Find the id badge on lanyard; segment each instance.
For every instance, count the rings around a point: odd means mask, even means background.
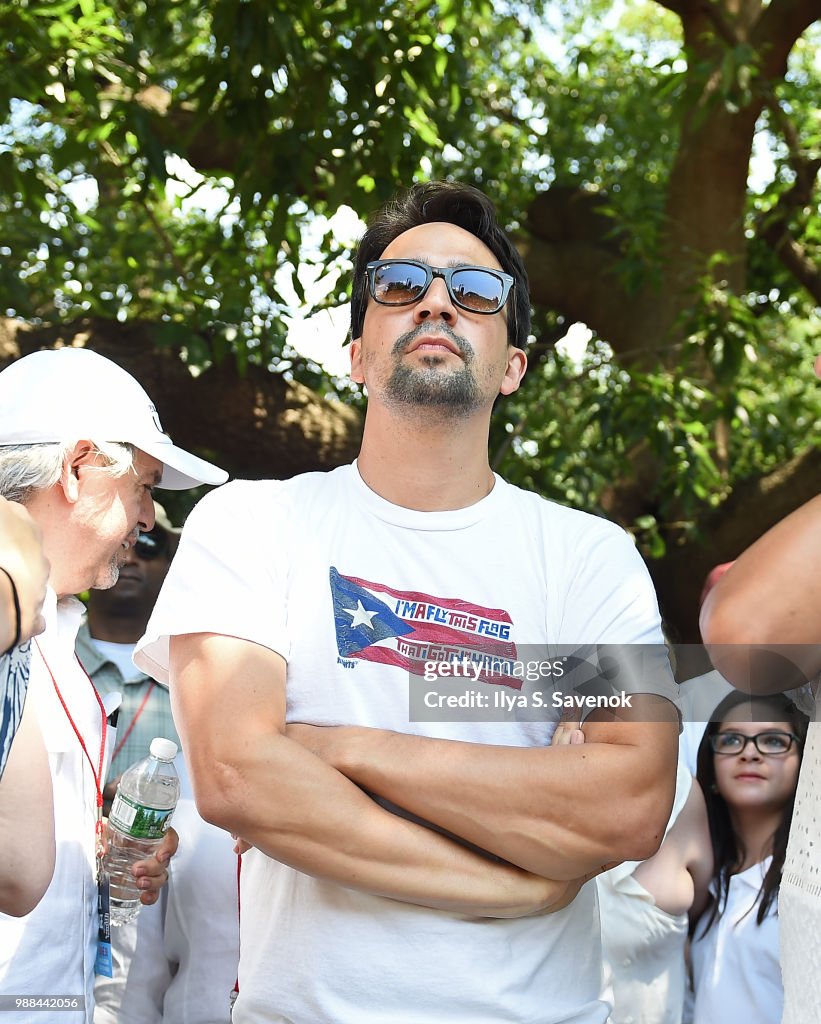
[[[97,888],[98,934],[97,951],[95,963],[95,975],[113,978],[113,966],[111,942],[110,905],[110,882],[109,875],[105,868],[103,857],[99,851],[96,858],[97,874]]]
[[[102,794],[104,759],[108,726],[107,716],[103,701],[75,653],[76,660],[89,682],[101,714],[101,740],[98,762],[96,769],[83,737],[60,690],[56,679],[41,649],[35,640],[41,657],[51,679],[54,689],[91,769],[95,785],[96,799],[95,841],[98,921],[98,944],[95,965],[95,974],[111,978],[113,973],[110,926],[110,886],[109,877],[104,865],[104,855],[105,851]]]

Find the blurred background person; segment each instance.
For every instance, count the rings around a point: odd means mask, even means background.
[[[698,778],[705,795],[714,861],[709,904],[695,925],[692,938],[693,1000],[685,1019],[693,1024],[715,1024],[732,1019],[751,1024],[779,1024],[782,1018],[783,992],[779,955],[778,897],[808,719],[785,696],[753,697],[736,691],[721,703],[707,729],[698,752]]]
[[[49,571],[49,564],[43,553],[41,535],[38,527],[24,507],[18,503],[0,497],[0,650],[3,658],[8,657],[14,649],[42,631],[45,626],[42,611]],[[2,761],[0,761],[0,776],[2,773]]]

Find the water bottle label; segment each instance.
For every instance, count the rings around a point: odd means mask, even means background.
[[[115,797],[109,817],[110,822],[121,832],[133,838],[144,839],[161,839],[165,833],[173,809],[166,810],[153,808],[134,802],[128,797],[118,792]]]

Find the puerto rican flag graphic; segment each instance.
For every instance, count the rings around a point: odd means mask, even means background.
[[[411,673],[420,674],[426,662],[453,662],[480,666],[478,678],[484,682],[521,689],[522,679],[513,675],[517,654],[516,644],[510,639],[513,624],[508,611],[480,606],[460,599],[438,597],[418,592],[397,590],[384,584],[344,575],[331,566],[329,574],[339,658],[342,663],[353,665],[358,661],[367,661],[399,667]]]

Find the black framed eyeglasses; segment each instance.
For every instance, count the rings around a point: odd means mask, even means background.
[[[370,294],[377,303],[388,306],[402,306],[415,303],[424,297],[434,278],[443,278],[451,299],[455,305],[472,313],[489,314],[497,313],[504,307],[514,283],[512,276],[499,270],[478,266],[462,266],[450,268],[434,267],[415,260],[394,260],[386,259],[368,262],[366,270]]]
[[[166,554],[168,550],[168,536],[164,529],[140,533],[133,547],[134,554],[143,561],[150,561]]]
[[[779,756],[788,753],[794,744],[800,744],[800,738],[794,734],[782,731],[767,731],[751,736],[738,732],[727,731],[714,734],[708,739],[714,753],[721,755],[737,755],[743,752],[749,742],[753,742],[756,749],[762,756]]]

